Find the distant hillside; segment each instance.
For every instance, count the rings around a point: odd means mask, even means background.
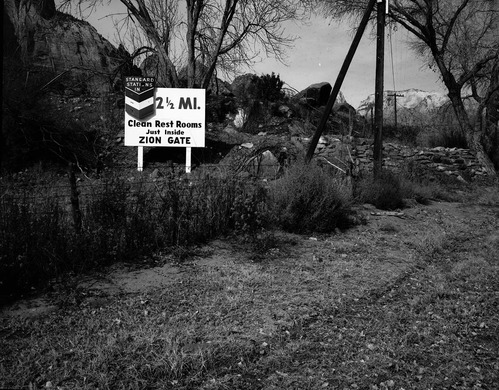
[[[400,120],[406,117],[425,115],[442,107],[449,101],[448,97],[443,93],[439,92],[427,92],[415,88],[396,92],[397,115]],[[394,113],[394,91],[389,90],[384,92],[384,101],[383,105],[385,118],[390,119]],[[375,96],[372,94],[362,101],[357,109],[358,114],[362,116],[369,116],[372,108],[374,105]]]

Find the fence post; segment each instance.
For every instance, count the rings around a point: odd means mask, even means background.
[[[373,151],[373,167],[374,177],[377,181],[382,173],[383,158],[383,111],[384,89],[384,62],[385,26],[386,22],[385,13],[385,9],[386,5],[385,0],[378,0],[377,5],[377,33],[376,56],[375,92],[375,127]]]
[[[79,193],[77,189],[76,179],[75,172],[75,164],[71,163],[70,162],[68,170],[68,174],[70,185],[70,201],[71,201],[73,220],[76,233],[80,233],[82,228],[82,219],[80,207],[79,202]]]

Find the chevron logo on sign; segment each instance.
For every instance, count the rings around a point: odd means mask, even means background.
[[[155,92],[155,77],[125,77],[125,109],[127,113],[136,119],[141,120],[154,114],[155,108],[154,94]]]

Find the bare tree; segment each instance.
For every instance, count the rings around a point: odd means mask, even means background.
[[[284,22],[300,19],[303,15],[301,2],[296,0],[185,0],[185,10],[178,7],[179,0],[120,0],[127,10],[127,26],[140,29],[146,37],[151,47],[159,58],[159,81],[169,86],[180,87],[179,71],[183,65],[187,66],[187,86],[207,88],[217,69],[232,71],[240,65],[249,65],[261,49],[267,55],[272,55],[282,61],[284,57],[284,50],[292,44],[294,38],[286,35],[282,26]],[[180,40],[185,51],[183,62],[176,62],[171,47]],[[94,7],[104,0],[79,0],[80,3],[88,3]]]
[[[496,96],[499,86],[492,76],[497,69],[499,60],[499,7],[496,0],[391,0],[389,15],[391,21],[402,26],[411,33],[414,39],[411,43],[411,47],[428,61],[429,67],[439,72],[446,88],[455,113],[468,144],[489,174],[496,174],[494,166],[484,149],[482,142],[484,131],[483,121],[485,109],[489,109],[492,99]],[[331,17],[342,17],[346,15],[354,15],[365,8],[367,0],[318,0]],[[467,110],[464,102],[467,97],[474,99],[476,109]]]

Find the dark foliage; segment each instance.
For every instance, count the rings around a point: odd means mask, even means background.
[[[2,111],[2,120],[1,169],[8,171],[14,171],[28,167],[36,163],[57,163],[66,166],[70,161],[84,167],[91,167],[97,163],[97,134],[93,131],[88,131],[80,124],[61,111],[57,111],[50,101],[50,94],[57,94],[57,83],[49,84],[54,77],[53,73],[44,71],[34,72],[28,72],[24,68],[19,69],[19,63],[6,59],[4,63]]]
[[[384,169],[377,180],[373,177],[363,178],[359,180],[355,187],[355,195],[358,200],[363,203],[371,203],[379,209],[386,210],[395,210],[403,207],[403,192],[401,186],[400,180],[393,172]]]
[[[441,146],[449,148],[457,147],[458,148],[468,148],[468,146],[465,135],[457,129],[451,129],[447,128],[440,131],[432,135],[429,139],[429,146],[434,147]]]
[[[259,85],[258,96],[262,101],[267,102],[275,102],[284,100],[285,96],[284,92],[282,89],[284,82],[279,78],[281,77],[273,72],[270,74],[266,74],[259,77]]]
[[[396,125],[383,125],[383,136],[385,140],[392,140],[403,145],[416,146],[418,145],[418,137],[422,129],[416,126],[402,125],[394,126]]]

